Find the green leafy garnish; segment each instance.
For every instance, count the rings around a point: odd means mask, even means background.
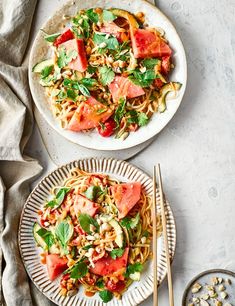
[[[147,230],[145,230],[142,235],[144,237],[148,238],[150,234]]]
[[[159,61],[158,59],[154,58],[146,58],[148,59],[144,59],[142,62],[142,65],[147,68],[150,68],[151,69],[155,67]]]
[[[71,50],[67,52],[65,48],[61,48],[59,51],[59,55],[57,63],[59,68],[62,68],[66,66],[74,59],[78,56],[78,54],[76,50]]]
[[[131,124],[131,123],[135,123],[139,125],[137,126],[143,126],[147,124],[149,120],[148,116],[144,113],[135,111],[136,110],[132,110],[127,113],[127,114],[129,117],[127,121]]]
[[[124,249],[120,248],[116,249],[114,249],[110,252],[110,256],[114,259],[118,258],[116,257],[121,257],[123,255],[124,251]]]
[[[77,81],[71,80],[72,79],[65,78],[63,82],[63,85],[66,87],[70,88],[75,89],[81,92],[84,96],[89,97],[90,95],[89,89],[83,84],[81,84]]]
[[[99,281],[98,279],[95,285],[99,288],[104,288],[104,283],[103,279],[99,279]]]
[[[55,33],[53,34],[48,35],[50,34],[48,34],[44,36],[44,39],[48,42],[52,42],[53,43],[56,39],[58,37],[62,34],[60,33]]]
[[[89,234],[91,234],[90,225],[92,225],[96,227],[97,230],[99,227],[99,226],[96,220],[89,215],[87,214],[80,214],[78,218],[80,225],[85,232]]]
[[[107,39],[105,34],[99,34],[95,33],[93,37],[93,41],[98,47],[101,43],[105,43],[105,48],[112,50],[117,50],[119,48],[119,44],[117,39],[116,38],[111,36],[111,37],[108,38]]]
[[[110,68],[106,66],[104,66],[99,68],[100,79],[101,83],[105,86],[105,85],[109,85],[114,79],[115,75],[114,71]]]
[[[93,67],[89,65],[87,69],[87,71],[89,74],[93,74],[97,71],[97,67]]]
[[[114,115],[114,119],[116,123],[117,127],[119,127],[120,123],[121,120],[125,113],[125,111],[126,99],[122,98],[119,100],[119,104],[115,111]]]
[[[91,186],[84,192],[86,193],[84,193],[87,198],[93,201],[94,200],[100,196],[101,195],[106,193],[106,190],[104,190],[99,186]]]
[[[88,89],[87,90],[87,86],[86,88],[83,84],[78,84],[78,88],[79,90],[84,96],[89,97],[90,95],[90,93]]]
[[[98,83],[96,79],[90,78],[83,78],[82,80],[81,78],[81,83],[86,87],[90,89],[93,88],[98,85]]]
[[[129,79],[136,85],[143,87],[149,87],[153,82],[156,77],[157,77],[154,71],[155,70],[146,70],[146,71],[142,73],[141,71],[137,69],[138,70],[133,70],[131,73],[133,74],[129,76]]]
[[[41,78],[44,79],[50,75],[54,67],[53,65],[49,66],[46,66],[46,67],[42,69],[41,74]]]
[[[54,243],[55,241],[53,234],[52,235],[51,231],[46,230],[45,228],[42,228],[38,230],[37,233],[40,236],[40,238],[41,236],[47,245],[49,249]]]
[[[94,23],[97,24],[99,20],[99,15],[91,8],[92,9],[88,9],[86,12],[87,17]]]
[[[89,21],[85,18],[84,17],[84,16],[79,15],[77,16],[72,19],[72,23],[78,27],[81,31],[82,32],[84,37],[87,38],[89,38],[90,32],[90,26]]]
[[[85,246],[81,249],[86,250],[90,250],[88,249],[93,248],[93,245],[89,245]]]
[[[61,222],[56,226],[55,230],[55,234],[61,245],[66,252],[66,250],[67,244],[71,238],[73,234],[74,229],[73,225],[69,222],[67,221],[70,219],[68,219]]]
[[[68,89],[67,92],[67,97],[73,100],[74,102],[76,100],[77,96],[76,92],[74,90],[70,89]]]
[[[134,218],[127,217],[123,218],[120,222],[121,226],[126,227],[128,229],[132,229],[136,228],[136,227],[138,224],[140,220],[140,216],[138,212]]]
[[[70,270],[70,277],[73,279],[79,279],[85,276],[88,272],[88,268],[86,263],[82,262],[79,262],[75,264]]]
[[[99,294],[100,297],[104,303],[106,303],[110,301],[110,299],[111,301],[113,297],[113,293],[107,290],[102,290],[104,291],[100,291]]]
[[[48,207],[52,208],[54,209],[59,207],[62,203],[66,194],[70,191],[70,188],[66,187],[62,187],[64,188],[59,189],[57,193],[56,192],[56,197],[52,200],[48,202],[47,202],[45,206]]]
[[[114,15],[111,11],[107,10],[103,10],[103,14],[102,15],[103,21],[107,22],[111,22],[117,18],[118,17]]]
[[[125,275],[125,277],[129,277],[130,274],[134,274],[136,272],[141,272],[143,269],[143,265],[140,263],[137,262],[131,265],[128,265]]]

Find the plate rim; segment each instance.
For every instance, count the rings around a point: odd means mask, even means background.
[[[34,103],[38,109],[40,113],[49,125],[58,133],[63,137],[71,142],[81,146],[85,148],[92,149],[98,151],[110,151],[123,150],[134,147],[146,142],[152,138],[157,136],[169,123],[173,118],[178,110],[181,104],[184,97],[187,86],[187,81],[188,77],[187,70],[187,59],[185,49],[182,41],[174,25],[168,16],[167,16],[155,5],[151,3],[146,0],[137,0],[141,3],[142,2],[156,11],[171,25],[174,31],[174,35],[177,36],[182,50],[182,54],[183,64],[185,68],[184,72],[185,82],[181,89],[181,98],[177,107],[170,115],[169,118],[163,126],[158,132],[152,133],[145,133],[146,135],[144,139],[136,136],[134,144],[128,144],[124,141],[120,141],[121,145],[122,143],[121,148],[113,148],[112,142],[109,146],[107,146],[100,148],[94,147],[96,146],[91,144],[94,142],[87,142],[86,145],[81,142],[83,140],[77,141],[70,135],[74,135],[72,133],[65,135],[66,131],[59,126],[55,125],[53,121],[49,119],[43,110],[43,107],[40,102],[38,102],[36,93],[34,91],[34,83],[32,75],[33,75],[32,69],[33,65],[32,57],[37,44],[37,41],[40,37],[40,29],[44,29],[51,19],[61,11],[63,7],[68,6],[71,0],[68,0],[57,9],[53,13],[41,26],[35,37],[30,51],[28,67],[28,76],[30,91],[33,98]],[[77,4],[80,0],[76,0],[71,4]]]
[[[139,173],[145,176],[148,180],[152,179],[150,175],[143,170],[136,166],[124,160],[113,158],[101,158],[93,157],[91,158],[83,158],[74,160],[65,164],[61,165],[48,173],[40,180],[30,193],[25,202],[21,214],[18,229],[18,245],[22,261],[25,269],[30,279],[40,292],[46,297],[50,300],[57,305],[61,306],[65,305],[63,302],[58,304],[57,301],[53,300],[53,297],[43,291],[37,283],[33,280],[33,276],[29,270],[28,266],[25,259],[23,255],[23,251],[21,245],[21,231],[25,210],[27,207],[27,205],[37,188],[39,188],[42,183],[52,175],[56,173],[61,170],[65,167],[66,168],[73,165],[75,162],[80,163],[85,163],[94,161],[101,162],[105,161],[110,163],[115,162],[115,164],[119,163],[121,165],[131,166],[131,170],[135,170]],[[166,200],[167,206],[172,218],[171,223],[173,227],[172,231],[174,232],[174,242],[172,250],[171,259],[171,264],[173,263],[175,256],[177,241],[177,234],[175,217],[170,205],[167,199]],[[141,302],[145,301],[153,292],[152,289],[147,292],[146,297],[140,297],[142,298]],[[162,284],[167,275],[167,270],[165,269],[161,282],[158,286]],[[133,306],[137,306],[139,303],[134,302]],[[107,305],[102,302],[98,305]],[[111,173],[114,175],[115,177],[115,173]],[[158,192],[158,186],[156,191]]]

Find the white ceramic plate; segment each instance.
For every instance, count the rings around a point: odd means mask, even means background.
[[[32,67],[37,63],[49,57],[48,50],[48,43],[44,40],[42,31],[38,32],[31,51],[29,65],[29,82],[33,98],[39,110],[51,126],[63,136],[73,142],[91,149],[104,150],[119,150],[132,147],[144,142],[152,137],[161,131],[171,119],[177,110],[183,97],[185,90],[187,78],[187,70],[185,52],[181,41],[174,27],[169,20],[161,11],[151,4],[143,0],[124,0],[120,1],[112,0],[88,0],[84,1],[78,0],[70,1],[65,5],[50,18],[42,28],[45,32],[50,34],[58,31],[67,22],[61,18],[65,14],[71,16],[76,14],[79,9],[85,9],[93,7],[99,7],[106,8],[117,7],[135,13],[140,11],[145,13],[146,17],[146,22],[153,27],[160,27],[166,32],[166,37],[169,41],[170,45],[174,52],[173,60],[175,64],[175,68],[171,76],[171,80],[179,82],[183,84],[176,98],[170,100],[167,104],[167,110],[161,114],[154,114],[148,124],[140,129],[135,133],[131,133],[129,137],[123,141],[114,137],[104,138],[95,131],[90,131],[86,133],[69,131],[61,128],[58,120],[54,118],[48,104],[44,89],[39,83],[39,76],[32,72]]]
[[[79,306],[99,306],[103,305],[114,306],[133,306],[137,305],[147,298],[153,291],[153,266],[151,261],[147,262],[141,276],[141,280],[132,284],[124,294],[121,301],[114,299],[107,304],[104,304],[97,295],[89,298],[83,294],[82,289],[74,296],[65,298],[59,295],[59,280],[51,282],[48,277],[45,266],[40,263],[40,251],[34,241],[32,230],[34,222],[37,221],[37,212],[48,198],[51,188],[60,184],[68,177],[70,168],[78,167],[86,171],[93,172],[104,173],[109,175],[122,181],[140,181],[147,194],[152,194],[152,181],[150,177],[140,170],[126,162],[113,159],[86,159],[72,162],[57,169],[42,180],[36,187],[30,195],[24,207],[21,218],[19,230],[19,245],[22,258],[26,269],[30,277],[40,291],[51,300],[58,305]],[[167,224],[168,240],[171,259],[173,259],[176,243],[176,231],[174,218],[169,203],[166,202]],[[158,282],[161,284],[167,272],[163,239],[161,236],[158,240]],[[157,197],[159,197],[158,190]]]

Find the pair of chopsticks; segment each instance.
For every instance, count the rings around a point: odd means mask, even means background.
[[[169,250],[167,232],[167,223],[166,219],[163,192],[161,172],[160,168],[160,164],[159,164],[153,168],[153,202],[152,212],[153,224],[153,250],[154,272],[154,283],[153,302],[153,306],[158,306],[158,291],[157,268],[157,220],[156,197],[156,175],[157,173],[160,198],[160,203],[162,223],[166,257],[167,269],[168,286],[169,294],[169,306],[174,306],[173,284],[172,281],[171,268]]]

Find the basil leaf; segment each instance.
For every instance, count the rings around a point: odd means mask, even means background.
[[[53,234],[52,235],[51,231],[49,231],[43,228],[42,228],[38,230],[37,233],[40,237],[42,237],[46,244],[47,244],[48,248],[49,249],[55,242]]]
[[[48,42],[52,42],[53,43],[56,39],[58,37],[62,34],[60,33],[55,33],[53,34],[48,35],[50,34],[48,34],[44,36],[44,39]]]
[[[88,269],[87,264],[83,262],[78,262],[80,263],[75,264],[70,271],[71,271],[70,277],[73,279],[79,279],[83,277],[88,273]]]
[[[82,228],[86,233],[91,234],[90,227],[90,225],[92,225],[96,227],[97,228],[99,228],[99,226],[96,220],[89,215],[87,214],[80,214],[78,218],[80,225]]]
[[[79,90],[84,96],[89,97],[90,96],[90,92],[89,91],[83,84],[79,84],[78,87]]]
[[[117,127],[119,127],[120,123],[121,120],[125,113],[125,111],[126,99],[121,98],[119,101],[119,104],[116,110],[115,111],[114,115],[114,119],[116,123]]]
[[[94,23],[97,24],[99,20],[99,15],[97,13],[96,14],[92,8],[90,10],[89,8],[86,12],[87,17]]]
[[[42,69],[41,74],[41,78],[44,79],[50,75],[54,67],[53,65],[49,66],[46,66],[46,67]]]
[[[101,43],[105,43],[106,44],[106,48],[112,50],[118,50],[119,46],[118,40],[114,37],[112,37],[112,36],[108,38],[107,39],[105,34],[99,34],[95,33],[93,37],[93,41],[98,47]]]
[[[58,239],[60,242],[63,248],[66,249],[68,241],[70,240],[73,234],[74,228],[72,224],[67,221],[69,220],[64,220],[57,225],[55,229],[55,234]]]
[[[100,291],[99,294],[100,297],[104,303],[107,303],[112,300],[113,296],[113,293],[107,290],[102,290],[104,291]]]
[[[117,16],[115,16],[112,12],[107,10],[103,10],[103,14],[102,15],[103,21],[110,22],[111,22],[117,18]]]
[[[109,85],[114,79],[115,75],[114,71],[110,68],[106,66],[104,66],[99,68],[100,81],[105,87],[105,85]]]
[[[99,288],[104,288],[104,283],[103,279],[99,279],[99,281],[98,279],[95,285]]]
[[[105,192],[100,188],[102,187],[98,186],[90,186],[84,193],[87,198],[93,201],[94,200],[103,193]]]
[[[153,69],[157,64],[159,61],[158,59],[154,58],[148,58],[150,59],[145,59],[142,61],[142,65],[147,68]]]
[[[140,220],[140,216],[138,212],[134,218],[127,217],[123,218],[120,222],[121,226],[126,227],[128,229],[134,229],[136,227]]]
[[[125,275],[127,277],[129,277],[130,274],[134,274],[136,272],[141,272],[143,269],[143,265],[140,263],[137,262],[131,265],[128,265]]]
[[[57,193],[55,199],[54,199],[50,201],[44,206],[49,207],[50,207],[54,209],[59,207],[62,203],[66,194],[70,191],[70,188],[66,187],[64,187],[60,189]]]
[[[116,257],[121,257],[123,255],[124,251],[125,250],[120,248],[118,249],[114,249],[110,252],[110,256],[114,259],[118,258]]]

